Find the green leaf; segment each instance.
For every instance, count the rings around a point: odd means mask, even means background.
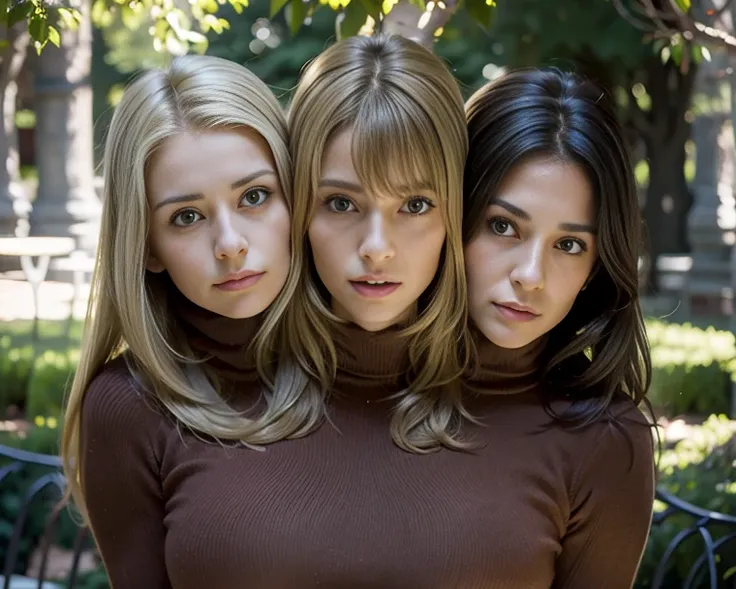
[[[493,16],[495,12],[495,2],[488,2],[488,0],[466,0],[466,10],[473,20],[481,26],[484,30],[488,31],[491,27]]]
[[[735,575],[736,575],[736,566],[730,568],[724,573],[723,580],[726,580]]]
[[[62,7],[57,9],[57,12],[62,21],[63,26],[71,30],[76,30],[78,26],[81,21],[81,14],[76,10],[69,9]]]
[[[30,14],[33,7],[31,3],[27,1],[24,1],[16,5],[11,8],[8,14],[8,27],[11,27],[20,22],[26,19]]]
[[[48,25],[48,41],[57,47],[60,47],[61,37],[59,31],[53,26]]]
[[[128,30],[134,31],[138,29],[141,23],[140,19],[133,8],[128,4],[124,4],[121,9],[121,15],[123,24]]]
[[[7,17],[8,10],[9,0],[0,0],[0,19],[1,21],[5,21]]]
[[[289,6],[290,8],[290,28],[292,35],[296,35],[300,29],[307,15],[309,4],[301,0],[292,0]]]
[[[686,13],[690,10],[691,4],[691,0],[675,0],[676,3],[681,10],[685,13]]]
[[[356,0],[352,0],[342,12],[342,18],[336,20],[337,28],[337,34],[338,40],[357,35],[363,25],[367,21],[368,14],[362,2]]]
[[[112,24],[113,20],[113,10],[108,10],[105,0],[95,0],[95,1],[92,7],[91,16],[92,22],[98,26],[103,28]]]
[[[28,27],[29,34],[34,41],[41,44],[46,41],[47,31],[47,25],[45,17],[37,14],[30,19]]]
[[[679,66],[682,62],[683,54],[683,45],[684,44],[681,43],[671,46],[671,56],[674,63]]]
[[[271,0],[270,5],[270,18],[272,19],[288,4],[290,0]],[[292,0],[295,2],[301,0]]]
[[[367,14],[373,18],[376,22],[380,19],[382,11],[382,2],[379,0],[359,0]]]

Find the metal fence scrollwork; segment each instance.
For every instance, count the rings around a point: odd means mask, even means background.
[[[679,551],[686,542],[698,542],[698,555],[692,564],[688,562],[689,568],[681,589],[730,589],[736,587],[736,560],[732,557],[736,552],[736,517],[704,509],[682,500],[660,489],[656,494],[656,499],[664,504],[665,509],[654,513],[652,524],[654,528],[665,525],[673,518],[688,518],[691,524],[679,530],[669,542],[659,562],[652,580],[651,589],[665,589],[667,572],[677,564]]]
[[[2,565],[2,575],[0,579],[0,589],[73,589],[77,587],[80,558],[84,549],[91,545],[91,539],[87,529],[79,527],[73,519],[68,508],[59,504],[66,487],[60,457],[20,450],[0,445],[0,561]]]

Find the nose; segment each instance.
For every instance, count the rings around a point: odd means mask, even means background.
[[[221,213],[217,217],[214,229],[216,233],[214,243],[214,248],[216,259],[223,260],[246,255],[248,251],[248,243],[245,237],[234,224],[232,219],[228,213]]]
[[[528,248],[520,248],[519,253],[519,258],[513,268],[510,277],[513,283],[526,291],[542,290],[545,285],[545,260],[543,244],[536,244],[532,243]]]
[[[359,247],[359,254],[362,259],[371,263],[376,264],[390,260],[395,257],[395,249],[391,238],[389,226],[380,213],[376,212],[368,218],[368,229]]]

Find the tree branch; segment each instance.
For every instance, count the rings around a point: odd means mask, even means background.
[[[620,15],[639,30],[643,30],[658,36],[665,36],[670,37],[678,33],[682,34],[686,40],[724,49],[731,54],[736,55],[736,37],[731,32],[708,25],[695,19],[691,16],[692,10],[686,14],[678,6],[676,0],[667,0],[666,4],[669,8],[665,11],[654,6],[653,0],[638,0],[637,6],[641,7],[637,12],[647,17],[644,19],[635,17],[632,11],[624,5],[622,0],[612,0],[612,3]],[[732,4],[735,0],[727,0],[714,16],[722,15]]]

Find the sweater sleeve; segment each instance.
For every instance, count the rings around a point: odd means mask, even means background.
[[[553,589],[630,589],[633,585],[648,537],[653,507],[655,480],[652,431],[642,414],[628,401],[629,408],[625,410],[617,425],[601,424],[603,431],[592,440],[593,444],[589,457],[581,466],[573,484],[571,511],[566,533],[562,540],[562,551],[556,562]]]
[[[133,386],[132,379],[123,362],[118,359],[94,379],[86,393],[82,409],[81,432],[81,482],[93,534],[113,589],[171,589],[165,564],[165,540],[164,509],[158,463],[153,442],[163,419]]]

